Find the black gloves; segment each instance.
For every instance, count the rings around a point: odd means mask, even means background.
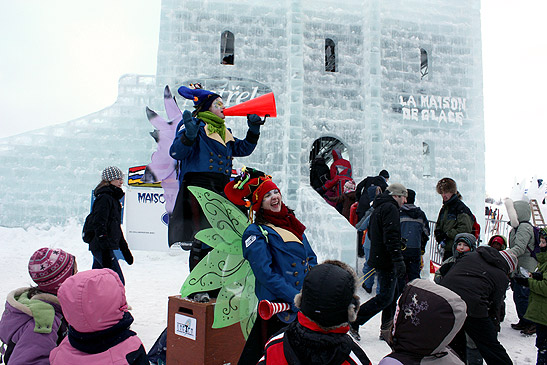
[[[541,272],[533,272],[531,275],[531,276],[534,280],[541,281],[543,280],[543,273]]]
[[[439,232],[441,233],[437,233],[435,236],[437,242],[440,243],[443,241],[447,241],[448,239],[448,237],[446,233],[444,232]]]
[[[264,124],[260,117],[256,114],[248,114],[247,117],[247,123],[250,131],[255,134],[259,134],[260,132],[260,125]]]
[[[129,250],[127,242],[122,238],[120,241],[120,242],[119,246],[125,261],[129,264],[127,265],[132,265],[134,261],[134,259],[130,250]]]
[[[400,260],[402,261],[394,261],[393,264],[393,269],[394,277],[397,278],[403,278],[406,273],[406,267],[404,261]]]
[[[108,249],[105,249],[101,251],[101,256],[102,264],[103,268],[112,268],[112,251]]]
[[[192,141],[196,138],[198,132],[199,126],[200,121],[196,118],[193,118],[191,112],[187,110],[186,109],[183,113],[183,120],[185,127],[185,132],[186,138]]]
[[[324,195],[326,192],[326,190],[324,186],[322,186],[320,187],[316,189],[315,189],[320,195]]]
[[[529,279],[525,277],[517,276],[514,277],[515,282],[524,287],[529,287]]]

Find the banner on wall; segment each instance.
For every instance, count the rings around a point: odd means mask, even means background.
[[[168,216],[165,210],[165,201],[162,188],[141,187],[134,187],[130,186],[127,190],[125,196],[125,236],[130,248],[132,249],[154,251],[167,251],[169,248],[167,230]]]

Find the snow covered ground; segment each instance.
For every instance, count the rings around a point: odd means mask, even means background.
[[[188,253],[178,250],[163,252],[133,251],[135,262],[131,267],[122,261],[121,265],[125,276],[128,302],[133,308],[131,312],[135,319],[132,329],[136,331],[148,351],[166,325],[168,296],[177,295],[188,273]],[[75,255],[79,270],[91,269],[92,260],[86,244],[81,239],[81,225],[74,222],[62,227],[55,227],[45,231],[35,227],[28,229],[0,227],[0,262],[2,269],[0,284],[0,297],[5,297],[9,291],[21,287],[31,285],[32,281],[27,270],[28,259],[35,250],[41,247],[59,247]],[[507,313],[499,338],[507,350],[515,365],[535,364],[536,360],[535,336],[529,337],[522,336],[519,332],[511,329],[510,324],[516,322],[517,318],[510,290],[506,301]],[[391,351],[386,343],[378,339],[380,319],[378,315],[361,328],[361,345],[374,364]],[[371,296],[362,289],[359,293],[362,303]]]

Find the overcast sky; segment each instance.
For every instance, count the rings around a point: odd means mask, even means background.
[[[69,0],[0,0],[0,105],[1,111],[0,138],[9,136],[53,124],[65,122],[105,108],[114,103],[117,96],[117,83],[120,76],[129,73],[155,75],[159,28],[160,0],[96,0],[89,2]],[[486,153],[486,192],[496,198],[508,196],[515,180],[529,180],[534,176],[547,178],[547,164],[543,163],[546,147],[547,130],[545,112],[547,105],[545,64],[547,60],[547,0],[482,0],[482,24]]]

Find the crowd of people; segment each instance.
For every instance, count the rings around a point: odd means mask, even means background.
[[[364,259],[363,277],[359,278],[354,269],[335,259],[320,263],[305,232],[306,227],[284,203],[280,189],[268,174],[249,168],[231,181],[232,158],[250,155],[257,145],[263,120],[257,115],[247,115],[248,131],[244,140],[236,139],[225,126],[222,97],[210,91],[182,86],[178,92],[194,102],[195,110],[183,112],[170,153],[179,164],[180,189],[169,226],[169,239],[190,252],[190,271],[212,250],[194,235],[209,225],[188,187],[199,186],[223,195],[248,214],[250,222],[241,237],[242,256],[248,261],[255,277],[254,290],[258,300],[286,304],[283,310],[267,319],[257,315],[238,364],[371,364],[359,343],[361,339],[359,328],[381,312],[380,338],[388,343],[392,350],[379,364],[386,365],[415,364],[513,364],[497,336],[504,318],[506,290],[511,287],[519,321],[510,327],[527,335],[536,334],[537,364],[547,363],[547,252],[547,229],[539,230],[540,250],[534,253],[534,228],[530,223],[531,211],[528,202],[506,200],[506,206],[512,228],[508,238],[495,234],[485,246],[478,244],[474,215],[465,204],[454,180],[447,177],[438,181],[436,188],[442,202],[433,233],[425,214],[416,204],[416,192],[397,182],[389,182],[391,176],[386,169],[355,184],[350,163],[337,148],[332,151],[333,161],[329,168],[321,157],[313,161],[310,182],[314,189],[356,228],[357,254]],[[124,259],[132,265],[133,257],[120,227],[123,174],[118,167],[106,167],[94,192],[95,200],[83,233],[93,258],[92,270],[78,272],[75,257],[61,249],[41,248],[32,255],[27,269],[37,287],[17,289],[9,293],[0,325],[3,361],[7,364],[162,364],[166,356],[149,357],[136,333],[129,329],[133,321],[125,296],[124,279],[115,251],[120,249]],[[432,232],[444,260],[433,280],[420,278],[424,253]],[[373,296],[361,305],[357,291],[360,286]],[[218,293],[208,292],[190,298],[199,301],[210,301]]]

